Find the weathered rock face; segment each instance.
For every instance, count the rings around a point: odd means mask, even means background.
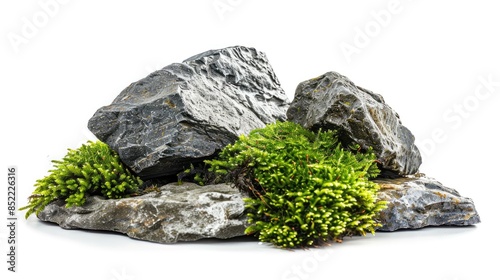
[[[388,201],[388,207],[380,213],[380,219],[383,226],[377,230],[384,231],[394,231],[400,229],[415,229],[430,226],[439,226],[443,225],[464,226],[476,224],[480,222],[480,218],[471,199],[463,197],[455,190],[444,186],[439,182],[432,178],[415,176],[411,178],[385,179],[376,180],[381,187],[379,194],[380,199]]]
[[[288,106],[287,98],[264,53],[245,47],[232,47],[223,49],[209,51],[192,57],[181,63],[174,63],[132,84],[120,93],[110,105],[100,108],[88,122],[88,128],[101,140],[117,151],[122,161],[143,178],[149,178],[175,174],[183,170],[192,163],[200,162],[213,156],[218,150],[235,141],[238,136],[277,120],[285,120]]]
[[[42,220],[59,224],[62,228],[71,229],[75,228],[97,230],[111,231],[123,233],[133,238],[161,243],[171,243],[179,241],[191,241],[206,238],[215,238],[224,239],[243,235],[246,227],[246,215],[244,215],[244,203],[238,190],[225,184],[201,186],[185,182],[183,185],[171,184],[161,187],[159,191],[136,197],[113,200],[105,200],[97,196],[89,197],[87,203],[80,207],[65,208],[64,201],[54,202],[46,206],[44,210],[37,217]]]
[[[421,156],[414,142],[414,136],[401,122],[397,113],[385,103],[382,96],[357,86],[347,78],[335,72],[328,72],[322,76],[300,83],[296,90],[295,97],[287,113],[288,120],[298,123],[309,129],[335,129],[339,131],[341,140],[349,142],[354,141],[361,145],[365,149],[371,146],[377,155],[382,167],[399,175],[415,174],[418,170],[421,163]]]

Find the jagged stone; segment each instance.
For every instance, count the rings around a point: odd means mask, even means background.
[[[244,235],[244,231],[247,225],[242,196],[238,190],[225,184],[202,186],[190,183],[185,183],[181,185],[169,184],[161,187],[159,191],[135,197],[119,199],[110,199],[106,200],[98,196],[91,196],[83,206],[66,208],[63,200],[56,201],[48,205],[38,214],[38,218],[44,221],[56,223],[63,228],[70,229],[82,229],[111,231],[123,233],[133,238],[161,243],[173,243],[179,241],[192,241],[204,238],[215,238],[224,239]]]
[[[289,102],[279,82],[264,53],[251,48],[238,46],[205,52],[190,58],[181,63],[174,63],[132,84],[120,93],[110,105],[100,108],[88,122],[88,128],[101,140],[117,151],[122,161],[141,177],[149,178],[172,175],[184,170],[192,163],[196,163],[212,157],[222,148],[233,142],[242,134],[248,134],[251,130],[262,127],[277,120],[285,120]]]
[[[394,231],[400,229],[415,229],[430,226],[440,226],[444,225],[461,226],[473,225],[480,222],[480,218],[476,210],[472,199],[463,197],[455,190],[444,186],[439,182],[432,178],[421,175],[405,178],[391,179],[379,179],[375,181],[382,187],[379,193],[379,199],[388,201],[388,207],[380,213],[380,218],[382,227],[377,230],[383,231]]]
[[[299,84],[296,90],[295,97],[287,112],[288,120],[298,123],[309,129],[335,129],[339,131],[341,141],[350,142],[357,142],[364,149],[372,147],[377,155],[383,169],[401,175],[415,174],[418,170],[421,163],[421,156],[418,149],[414,143],[414,136],[401,122],[398,114],[386,104],[382,96],[357,86],[346,77],[334,72],[329,72],[316,78],[305,81]]]

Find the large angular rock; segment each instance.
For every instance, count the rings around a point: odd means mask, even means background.
[[[475,208],[473,201],[469,198],[463,197],[455,190],[444,186],[439,182],[434,179],[420,175],[407,178],[389,179],[379,179],[375,181],[382,187],[379,193],[379,199],[388,201],[388,207],[380,213],[380,218],[382,227],[377,230],[383,231],[394,231],[400,229],[415,229],[430,226],[440,226],[444,225],[461,226],[466,226],[476,224],[480,222],[480,218]]]
[[[201,187],[191,183],[184,183],[183,185],[171,184],[161,187],[159,191],[136,197],[105,200],[98,196],[89,197],[86,203],[80,207],[65,208],[65,201],[59,200],[48,205],[37,216],[42,220],[59,224],[62,228],[71,229],[78,228],[82,229],[111,231],[123,233],[133,238],[161,243],[171,243],[179,241],[192,241],[204,238],[215,238],[224,239],[244,235],[244,231],[247,225],[244,213],[244,203],[238,190],[224,184],[205,186]]]
[[[213,156],[219,150],[234,141],[239,136],[278,120],[285,120],[289,102],[264,53],[251,48],[241,47],[232,47],[223,49],[208,51],[192,57],[183,62],[169,65],[132,84],[122,91],[110,105],[100,108],[88,122],[88,128],[101,140],[117,151],[122,161],[143,178],[150,178],[176,174],[188,167],[192,163],[200,162]]]
[[[399,175],[415,174],[418,170],[421,163],[421,156],[414,142],[414,135],[402,124],[398,115],[393,109],[386,104],[381,95],[372,92],[357,86],[347,78],[335,72],[329,72],[321,76],[300,83],[296,90],[295,97],[287,113],[288,120],[298,123],[309,129],[335,129],[339,131],[341,140],[347,142],[355,141],[365,149],[371,146],[377,155],[382,168]]]

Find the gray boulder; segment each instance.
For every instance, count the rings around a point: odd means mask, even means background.
[[[264,53],[245,47],[232,47],[223,49],[208,51],[192,57],[183,62],[169,65],[130,85],[119,94],[111,104],[98,109],[88,123],[88,128],[101,140],[117,151],[122,161],[141,177],[150,178],[176,174],[185,169],[192,163],[196,163],[212,157],[222,148],[236,140],[239,136],[278,120],[284,121],[289,103],[282,88]]]
[[[335,129],[339,131],[341,142],[357,142],[364,149],[372,147],[377,156],[382,168],[398,175],[404,175],[415,174],[418,170],[421,163],[421,155],[414,143],[414,136],[401,122],[398,114],[386,104],[382,96],[357,86],[347,78],[335,72],[329,72],[316,78],[305,81],[299,84],[296,90],[295,97],[287,112],[288,119],[310,129]]]
[[[466,226],[476,224],[480,222],[480,218],[475,208],[473,201],[469,198],[463,197],[455,190],[444,186],[439,182],[434,179],[420,175],[406,178],[390,179],[379,179],[375,181],[382,187],[379,193],[379,199],[388,201],[388,207],[381,212],[380,219],[382,227],[377,230],[384,231],[394,231],[400,229],[415,229],[430,226],[440,226],[444,225],[459,226]]]
[[[238,190],[224,184],[205,186],[201,187],[191,183],[184,183],[183,185],[171,184],[161,187],[159,191],[136,197],[106,200],[98,196],[91,196],[83,206],[66,208],[63,200],[56,201],[48,205],[38,214],[38,218],[44,221],[56,223],[64,229],[82,229],[111,231],[123,233],[133,238],[161,243],[173,243],[179,241],[192,241],[204,238],[215,238],[224,239],[243,235],[246,227],[246,215],[244,215],[244,203]]]

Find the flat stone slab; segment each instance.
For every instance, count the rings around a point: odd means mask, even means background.
[[[106,200],[98,196],[89,197],[85,205],[78,207],[66,208],[62,199],[47,205],[43,211],[39,213],[38,218],[43,221],[56,223],[64,229],[84,229],[110,231],[123,233],[133,238],[161,243],[173,243],[179,241],[192,241],[204,238],[215,238],[224,239],[243,235],[246,227],[246,218],[242,196],[238,190],[225,184],[202,186],[190,183],[185,183],[181,185],[169,184],[161,187],[159,192],[155,191],[141,196],[119,199],[110,199]]]

